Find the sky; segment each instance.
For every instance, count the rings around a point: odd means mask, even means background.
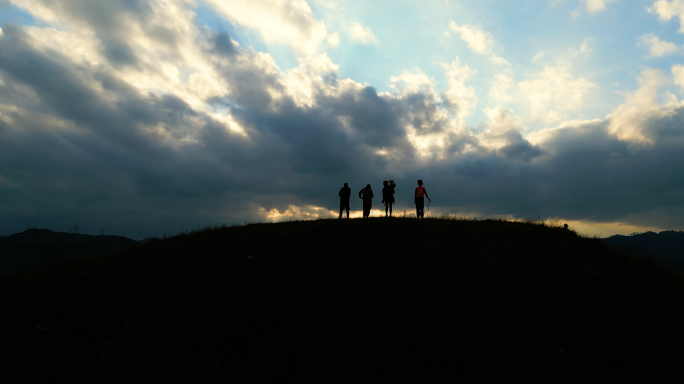
[[[0,234],[6,235],[34,227],[65,231],[77,224],[81,233],[122,235],[139,238],[224,223],[263,222],[337,216],[339,206],[338,191],[346,181],[352,189],[352,215],[358,218],[362,206],[355,193],[369,183],[379,196],[383,180],[394,179],[397,184],[395,212],[414,212],[413,189],[421,178],[433,200],[430,213],[517,219],[556,217],[578,231],[603,236],[655,230],[684,230],[684,0],[485,0],[479,1],[225,0],[0,0]],[[380,201],[375,201],[374,214],[380,214]]]

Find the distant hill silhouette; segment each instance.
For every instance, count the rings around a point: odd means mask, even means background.
[[[29,229],[23,232],[0,238],[0,274],[38,267],[49,263],[72,260],[80,258],[101,256],[126,249],[139,244],[134,240],[121,236],[100,235],[96,236],[91,235],[56,232],[46,229]]]
[[[535,224],[493,220],[471,221],[373,218],[260,224],[212,229],[155,241],[111,255],[58,264],[0,278],[0,327],[1,383],[38,382],[119,383],[129,382],[360,383],[522,382],[527,383],[669,383],[681,380],[684,338],[684,278],[651,260],[631,258],[596,239],[583,238],[572,231]]]
[[[147,238],[146,238],[139,240],[139,243],[144,244],[148,243],[152,241],[160,239],[157,237],[149,237]]]
[[[666,265],[684,273],[684,231],[674,231],[670,230],[657,233],[651,231],[643,233],[635,233],[629,236],[616,235],[603,239],[603,242],[612,246],[619,250],[636,257],[654,257],[658,259],[661,264]]]

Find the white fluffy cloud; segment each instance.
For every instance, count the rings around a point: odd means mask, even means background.
[[[658,103],[657,90],[667,81],[664,73],[658,69],[647,68],[638,75],[639,89],[627,93],[625,102],[614,110],[608,117],[608,132],[623,141],[653,145],[654,139],[649,131],[649,120],[660,119],[674,115],[683,104],[672,93],[666,92],[664,103]],[[682,68],[675,65],[672,69],[676,82],[681,82]]]
[[[681,47],[673,43],[665,41],[660,40],[654,33],[648,33],[650,34],[645,34],[638,37],[640,44],[646,45],[649,49],[649,57],[660,57],[681,51]]]
[[[494,101],[498,103],[504,103],[512,100],[512,96],[509,92],[513,87],[514,85],[512,77],[507,73],[500,73],[496,74],[489,92],[490,98]]]
[[[210,4],[215,10],[232,22],[239,25],[257,30],[267,43],[281,43],[290,45],[301,54],[310,55],[315,53],[327,35],[327,29],[324,21],[316,20],[308,3],[303,0],[204,0]]]
[[[472,70],[466,65],[461,66],[457,56],[451,64],[443,63],[439,63],[444,69],[449,80],[449,89],[442,94],[451,111],[456,117],[461,119],[471,115],[476,106],[477,100],[473,86],[467,86],[463,83],[472,76],[477,70]]]
[[[588,13],[594,13],[606,9],[606,4],[617,1],[619,0],[579,0],[580,3],[584,3],[585,9]],[[548,0],[553,6],[566,3],[570,0]],[[574,11],[573,14],[576,15],[578,11]]]
[[[360,23],[356,22],[351,25],[349,29],[350,36],[355,40],[359,41],[363,44],[372,44],[378,42],[376,37],[368,27],[363,27]]]
[[[419,92],[430,93],[436,95],[434,92],[434,79],[428,76],[419,69],[421,68],[416,68],[412,71],[404,71],[400,76],[392,76],[390,80],[392,84],[388,87],[398,91],[400,90],[402,95]]]
[[[449,23],[449,28],[453,31],[459,34],[461,39],[465,42],[472,51],[479,54],[486,54],[489,52],[491,43],[491,38],[482,30],[472,26],[464,25],[460,26],[452,20]]]
[[[589,90],[595,86],[595,84],[583,78],[576,78],[571,75],[567,67],[561,66],[547,66],[531,79],[520,82],[518,86],[520,96],[527,102],[530,114],[533,119],[543,119],[547,124],[561,119],[560,113],[570,110],[578,110],[583,104],[584,98]]]
[[[340,41],[340,37],[338,32],[334,32],[326,37],[326,40],[329,46],[333,47],[337,47],[339,45]]]
[[[674,83],[684,90],[684,65],[674,65],[671,69],[674,79]]]
[[[680,21],[680,27],[679,32],[684,34],[684,0],[674,0],[670,1],[666,0],[656,0],[651,7],[647,8],[648,12],[657,14],[660,20],[668,22],[675,17],[679,17]]]
[[[592,13],[600,11],[606,9],[606,4],[617,1],[619,0],[582,0],[586,3],[586,7],[585,7],[587,12]]]

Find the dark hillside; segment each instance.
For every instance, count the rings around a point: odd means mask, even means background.
[[[119,251],[138,245],[137,241],[121,236],[111,236],[103,235],[97,236],[57,232],[46,229],[29,229],[23,232],[0,238],[0,274],[32,268],[55,262],[74,260],[79,258],[100,256]]]
[[[602,241],[627,254],[637,257],[652,257],[657,258],[660,263],[677,270],[684,274],[684,231],[671,231],[636,233],[629,236],[616,235],[603,239]]]
[[[0,382],[77,382],[100,383],[145,382],[291,382],[314,383],[349,382],[468,382],[515,381],[554,383],[667,383],[681,380],[684,337],[684,279],[651,261],[633,259],[615,251],[596,239],[581,238],[571,231],[527,223],[382,218],[260,224],[209,230],[157,241],[110,256],[67,263],[0,278],[0,353],[3,358]]]

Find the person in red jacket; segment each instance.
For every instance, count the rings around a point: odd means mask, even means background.
[[[426,190],[423,186],[423,180],[417,180],[418,186],[415,190],[414,195],[414,203],[416,207],[417,218],[424,218],[424,198],[427,197],[430,203],[431,201],[428,195]]]

